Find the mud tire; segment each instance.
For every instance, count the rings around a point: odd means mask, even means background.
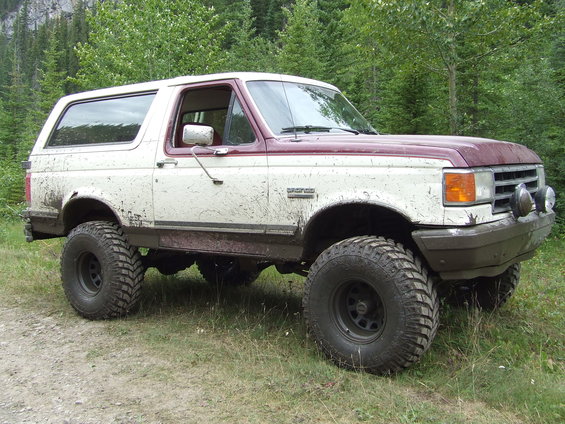
[[[209,284],[220,287],[234,287],[252,284],[258,277],[261,271],[252,271],[242,270],[237,259],[227,257],[213,256],[199,258],[196,263],[200,273]]]
[[[458,307],[474,307],[485,310],[491,311],[499,308],[506,303],[515,291],[520,279],[520,262],[512,265],[500,275],[492,277],[480,277],[452,289],[446,298],[446,303]]]
[[[114,318],[124,316],[134,311],[139,303],[140,292],[145,270],[138,250],[130,246],[125,235],[119,226],[110,222],[98,221],[82,223],[70,232],[63,248],[61,259],[61,272],[64,291],[67,298],[74,309],[83,317],[94,320]]]
[[[336,243],[324,251],[312,265],[305,285],[303,301],[304,314],[310,334],[323,353],[338,366],[350,369],[360,369],[377,374],[388,374],[397,372],[417,362],[429,347],[436,333],[439,320],[439,302],[433,283],[421,261],[402,245],[381,237],[363,236],[352,238]]]

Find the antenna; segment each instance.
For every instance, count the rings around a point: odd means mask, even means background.
[[[281,78],[281,82],[283,89],[283,90],[287,104],[291,120],[292,126],[294,133],[294,141],[299,141],[297,135],[296,123],[295,123],[290,104],[287,94],[284,81]]]

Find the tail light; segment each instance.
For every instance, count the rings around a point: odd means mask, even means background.
[[[21,164],[22,169],[26,171],[25,182],[25,195],[28,206],[31,204],[31,162],[32,161],[28,160],[26,161],[22,161]]]
[[[31,203],[31,173],[26,173],[25,182],[25,191],[26,201],[29,206]]]

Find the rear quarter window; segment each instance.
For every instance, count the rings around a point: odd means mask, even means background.
[[[54,147],[114,143],[125,143],[132,142],[136,137],[154,98],[156,93],[146,93],[124,97],[118,97],[90,100],[71,104],[64,112],[47,143],[47,147]]]

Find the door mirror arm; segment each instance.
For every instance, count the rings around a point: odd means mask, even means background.
[[[191,148],[191,153],[199,165],[210,179],[212,180],[214,184],[219,185],[223,184],[223,180],[220,180],[211,176],[207,170],[201,162],[195,152],[195,149],[199,147],[204,149],[207,150],[214,152],[214,154],[221,154],[216,151],[220,150],[224,150],[222,149],[216,149],[210,148],[204,145],[196,145]],[[222,154],[227,154],[227,149],[226,147],[226,152]]]

